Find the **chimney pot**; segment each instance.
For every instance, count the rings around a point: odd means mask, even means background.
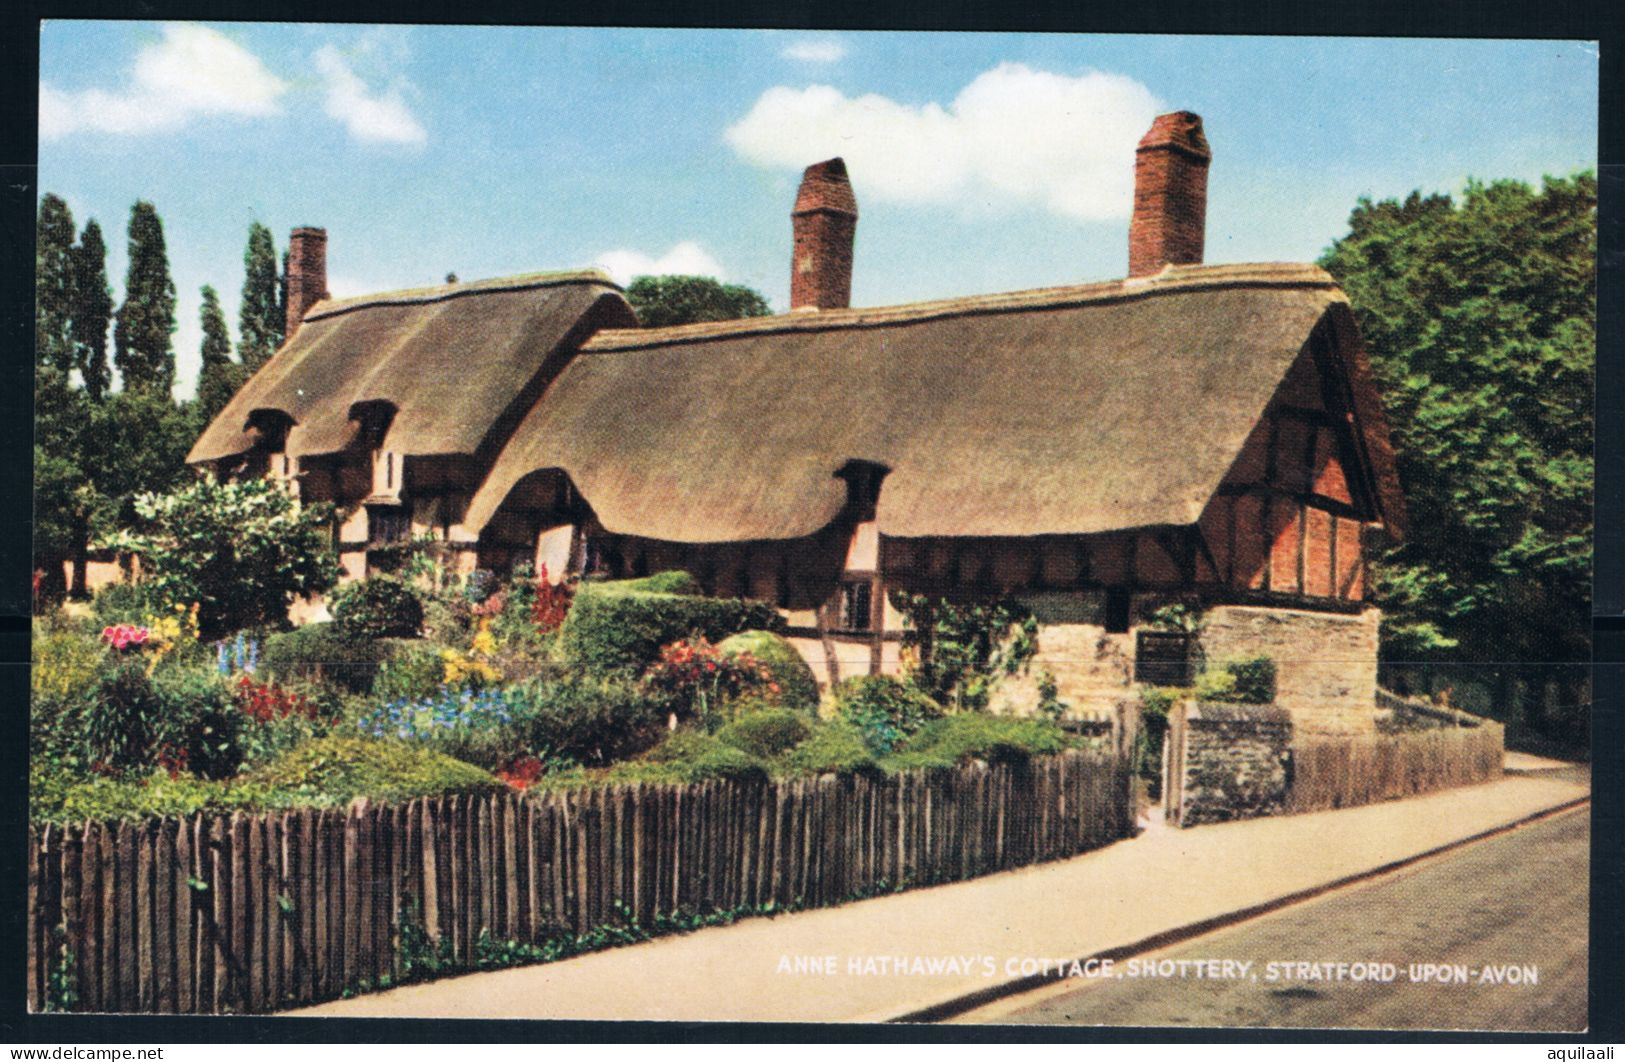
[[[1158,116],[1137,147],[1134,200],[1129,239],[1129,277],[1153,274],[1170,264],[1201,264],[1204,255],[1207,178],[1212,155],[1203,133],[1201,117],[1191,112],[1179,111]]]
[[[328,297],[326,266],[326,233],[324,228],[300,227],[293,230],[290,237],[286,282],[287,286],[287,297],[284,342],[292,340],[309,308],[316,303]]]
[[[843,159],[837,157],[810,166],[805,169],[792,214],[793,252],[791,287],[791,309],[795,311],[849,307],[854,240],[858,209]]]

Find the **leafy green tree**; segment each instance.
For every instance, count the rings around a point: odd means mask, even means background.
[[[72,590],[84,592],[86,548],[93,520],[104,505],[85,467],[84,457],[90,442],[89,423],[92,405],[83,390],[72,387],[68,377],[53,365],[43,365],[35,370],[35,405],[33,551],[35,568],[43,572],[40,591],[45,598],[54,600],[70,590],[63,568],[69,561],[73,562]]]
[[[1348,231],[1321,260],[1350,297],[1371,356],[1391,427],[1409,516],[1407,541],[1374,563],[1374,591],[1385,609],[1384,652],[1391,658],[1443,657],[1468,661],[1577,661],[1589,658],[1596,223],[1596,179],[1590,174],[1547,180],[1538,191],[1518,181],[1470,182],[1459,204],[1444,194],[1357,204]]]
[[[92,539],[104,539],[136,521],[135,498],[144,493],[168,491],[191,480],[194,475],[184,459],[201,428],[195,403],[175,404],[166,393],[123,390],[90,407],[86,431],[87,445],[81,462],[102,501],[91,524]]]
[[[72,290],[70,327],[75,353],[74,357],[85,390],[92,399],[101,399],[110,388],[110,372],[107,354],[107,339],[113,311],[113,299],[106,272],[106,249],[99,223],[90,218],[71,254]]]
[[[771,311],[764,297],[748,287],[724,284],[710,277],[678,275],[636,277],[626,289],[626,295],[644,327],[659,327],[700,322],[731,320],[769,315]]]
[[[199,378],[197,395],[199,420],[206,425],[226,405],[242,381],[241,366],[232,360],[228,327],[215,290],[212,286],[204,285],[201,290],[202,299],[201,318],[202,336],[201,351],[202,365]]]
[[[152,203],[142,200],[133,205],[128,232],[128,269],[125,284],[125,302],[118,312],[115,330],[115,359],[125,390],[143,390],[168,395],[173,385],[176,366],[170,340],[175,330],[175,287],[170,275],[162,223]]]
[[[283,340],[284,320],[281,285],[272,232],[257,221],[251,224],[244,258],[245,276],[239,313],[239,350],[242,363],[250,374],[264,364],[278,348]]]
[[[74,350],[70,328],[70,319],[73,291],[73,275],[70,261],[75,238],[75,224],[66,202],[56,195],[47,194],[41,198],[36,227],[36,365],[48,365],[67,375],[74,366]]]
[[[203,478],[167,494],[142,494],[134,504],[142,523],[141,532],[124,537],[123,545],[140,551],[150,587],[165,604],[197,605],[201,636],[210,639],[250,625],[284,625],[289,605],[295,596],[323,592],[337,582],[338,568],[330,534],[331,507],[324,505],[304,506],[271,482],[258,478],[229,484]]]

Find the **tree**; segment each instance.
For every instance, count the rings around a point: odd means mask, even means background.
[[[329,505],[304,506],[273,483],[257,478],[230,484],[204,478],[168,494],[144,494],[134,503],[144,525],[141,533],[127,537],[124,544],[140,551],[150,586],[165,604],[197,605],[200,635],[211,639],[247,626],[285,624],[292,597],[325,591],[336,583],[339,569],[332,548]]]
[[[769,315],[771,311],[764,297],[748,287],[724,284],[710,277],[677,275],[636,277],[626,289],[626,296],[644,327],[656,327],[710,321],[721,321]]]
[[[1391,427],[1409,515],[1407,541],[1374,563],[1374,591],[1385,609],[1384,652],[1393,657],[1450,654],[1461,661],[1577,661],[1589,658],[1596,220],[1596,179],[1585,173],[1566,179],[1547,178],[1538,192],[1520,181],[1470,182],[1459,205],[1445,195],[1357,203],[1348,232],[1321,259],[1349,296],[1367,342]]]
[[[201,290],[202,298],[201,319],[202,335],[201,352],[202,364],[198,384],[197,398],[200,422],[207,425],[226,404],[242,381],[241,366],[232,360],[228,327],[215,290],[212,286],[204,285]]]
[[[129,263],[125,284],[125,302],[118,312],[115,333],[115,359],[125,390],[141,390],[168,395],[174,383],[175,366],[171,340],[175,327],[175,288],[170,275],[161,220],[152,204],[143,200],[133,205],[128,232]]]
[[[75,236],[75,224],[66,202],[56,195],[47,194],[41,198],[36,229],[36,365],[48,365],[67,375],[74,366],[74,351],[70,328],[70,315],[73,296],[71,258]]]
[[[86,391],[91,398],[99,401],[110,388],[110,371],[107,358],[107,338],[113,310],[113,300],[106,273],[106,248],[100,228],[95,219],[90,219],[71,255],[72,301],[70,312],[70,328],[74,349],[74,359]]]
[[[282,343],[284,327],[281,284],[272,233],[266,226],[254,221],[250,226],[244,259],[245,276],[239,313],[239,352],[242,363],[251,374],[267,361]]]
[[[91,404],[83,390],[72,387],[68,377],[53,365],[41,365],[35,371],[33,554],[35,568],[43,572],[39,594],[46,599],[56,599],[71,589],[78,594],[85,590],[85,556],[91,525],[103,503],[85,467],[84,455],[89,451]],[[72,587],[64,578],[64,565],[73,562]]]

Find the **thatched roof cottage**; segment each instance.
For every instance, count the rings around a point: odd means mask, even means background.
[[[198,443],[192,461],[299,478],[301,492],[350,506],[340,541],[354,571],[383,533],[424,530],[463,545],[471,563],[502,568],[525,558],[565,571],[627,576],[684,567],[712,591],[775,602],[821,677],[896,668],[901,619],[886,601],[889,589],[1022,600],[1045,620],[1040,663],[1056,675],[1062,699],[1085,707],[1115,698],[1150,666],[1157,639],[1145,622],[1160,605],[1183,600],[1204,606],[1207,655],[1272,655],[1282,702],[1307,730],[1368,730],[1375,682],[1377,612],[1364,603],[1367,544],[1402,533],[1404,510],[1381,406],[1347,301],[1328,275],[1309,264],[1201,265],[1209,150],[1194,114],[1162,115],[1140,144],[1127,280],[872,309],[847,308],[858,206],[840,159],[809,167],[793,211],[792,312],[775,317],[654,329],[640,328],[613,285],[594,273],[533,277],[310,305],[290,343],[243,390]]]

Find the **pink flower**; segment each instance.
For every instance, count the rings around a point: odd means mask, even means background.
[[[100,638],[118,651],[122,651],[132,646],[142,646],[148,641],[150,634],[147,628],[126,624],[105,627]]]

